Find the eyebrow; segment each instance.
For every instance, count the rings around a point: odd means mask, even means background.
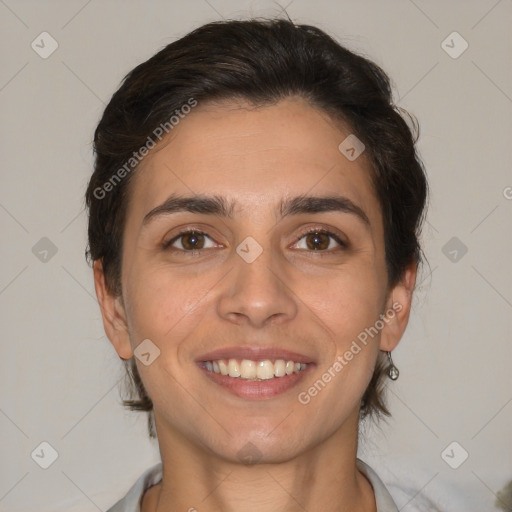
[[[203,195],[183,196],[172,194],[161,204],[155,207],[145,215],[142,225],[145,226],[158,217],[165,216],[175,213],[184,212],[213,215],[232,219],[236,206],[235,200],[230,202],[221,196],[207,196]],[[283,219],[285,216],[329,212],[340,212],[350,214],[359,219],[367,227],[371,226],[369,219],[364,210],[348,198],[340,195],[312,196],[302,195],[284,199],[278,204],[277,210]]]

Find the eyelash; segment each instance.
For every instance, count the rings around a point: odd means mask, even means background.
[[[310,234],[323,234],[327,235],[332,238],[335,242],[339,244],[339,249],[346,249],[348,246],[338,235],[327,229],[323,228],[309,228],[309,229],[301,233],[296,239],[295,243],[299,242],[303,238]],[[318,251],[313,250],[301,249],[307,252],[313,253],[319,256],[327,256],[332,255],[333,249],[318,250]]]
[[[190,250],[176,249],[171,247],[172,244],[183,236],[183,235],[190,234],[204,235],[212,240],[212,238],[206,233],[202,231],[194,229],[184,229],[171,239],[161,245],[163,249],[172,252],[187,253],[191,255],[197,254],[205,249]],[[296,239],[295,242],[296,243],[309,234],[315,234],[315,233],[328,235],[338,243],[341,249],[346,249],[348,246],[338,235],[324,228],[311,228],[301,233]],[[314,253],[319,256],[327,256],[332,254],[332,249],[320,250],[316,251],[314,250],[300,249],[304,251]]]

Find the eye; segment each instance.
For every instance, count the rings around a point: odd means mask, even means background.
[[[334,248],[337,246],[342,248],[348,246],[337,234],[325,229],[314,228],[304,233],[297,239],[296,246],[302,250],[325,252]],[[173,251],[190,252],[213,248],[216,246],[212,238],[202,231],[188,229],[181,232],[168,241],[163,244],[163,248]]]
[[[337,245],[341,247],[345,247],[348,245],[339,238],[336,234],[324,229],[318,229],[314,228],[302,234],[297,241],[298,248],[303,250],[318,251],[324,252],[329,249],[331,249]]]
[[[167,249],[171,248],[171,250],[191,252],[197,250],[207,249],[215,246],[212,239],[205,233],[197,230],[187,230],[179,233],[179,234],[163,244],[163,248]],[[210,239],[210,244],[206,241]]]

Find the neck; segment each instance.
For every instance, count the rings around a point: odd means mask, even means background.
[[[142,505],[142,512],[181,512],[185,511],[216,512],[233,512],[241,510],[245,512],[297,511],[376,512],[375,497],[370,483],[356,467],[357,437],[357,416],[352,417],[337,431],[320,445],[316,446],[286,462],[248,465],[226,460],[202,449],[162,424],[155,416],[163,467],[163,481],[146,493]]]

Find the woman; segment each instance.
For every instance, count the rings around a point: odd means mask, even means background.
[[[148,470],[110,511],[313,511],[390,512],[398,509],[377,474],[357,457],[358,425],[362,417],[389,414],[383,399],[383,379],[399,377],[390,357],[407,325],[421,251],[418,239],[426,205],[427,183],[411,129],[392,102],[388,77],[376,64],[344,48],[319,29],[280,19],[212,22],[176,41],[130,72],[109,103],[95,132],[95,169],[85,196],[89,210],[89,251],[106,334],[125,363],[136,395],[124,403],[133,409],[148,411],[150,435],[158,437],[162,463]]]

